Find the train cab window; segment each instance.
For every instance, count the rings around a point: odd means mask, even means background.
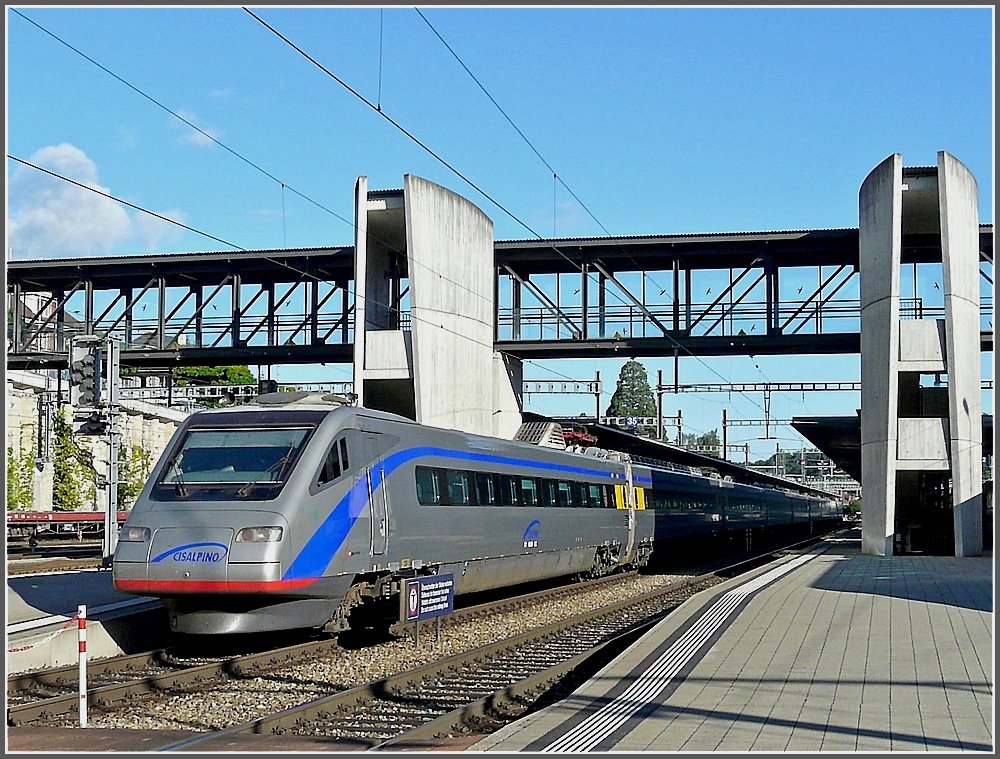
[[[340,477],[348,469],[347,450],[347,442],[345,438],[341,438],[339,441],[335,441],[328,453],[318,478],[317,484],[322,486]]]
[[[417,499],[420,504],[429,505],[441,504],[441,494],[436,470],[428,467],[417,466],[415,474]]]
[[[446,475],[448,487],[448,497],[450,505],[468,505],[471,501],[470,494],[469,479],[466,472],[454,470],[447,470]]]
[[[536,482],[534,478],[526,477],[522,477],[520,480],[521,503],[526,506],[534,506],[538,505],[537,488]]]
[[[346,438],[341,438],[339,448],[340,446],[340,458],[343,471],[347,471],[349,468],[348,451]]]
[[[496,489],[493,475],[487,473],[479,472],[475,474],[476,489],[479,505],[494,505],[496,502]]]
[[[169,461],[159,479],[154,483],[152,497],[156,500],[183,500],[188,499],[211,500],[271,500],[280,493],[314,428],[310,426],[221,426],[215,427],[191,427],[174,448]]]

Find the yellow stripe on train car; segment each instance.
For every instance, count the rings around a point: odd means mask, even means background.
[[[616,484],[615,486],[615,503],[617,509],[621,510],[626,508],[625,497],[625,486]]]
[[[646,501],[644,488],[640,487],[635,487],[636,503],[636,510],[645,510],[646,505]]]

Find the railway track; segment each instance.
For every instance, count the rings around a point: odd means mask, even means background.
[[[223,729],[200,726],[202,733],[191,740],[199,743],[234,732],[330,736],[336,742],[368,748],[428,744],[446,735],[476,730],[487,731],[490,725],[517,715],[573,672],[582,672],[587,662],[606,661],[687,597],[741,571],[773,559],[772,553],[694,577],[683,578],[664,588],[530,630],[485,646],[465,645],[457,652],[354,687],[332,682],[321,695],[302,688],[296,702],[250,720],[234,719]],[[92,725],[96,716],[141,711],[149,704],[197,693],[221,704],[224,684],[257,679],[263,686],[291,679],[289,669],[309,661],[348,656],[362,644],[345,636],[230,656],[200,657],[195,652],[159,651],[91,663],[88,698]],[[36,724],[74,726],[79,700],[76,666],[14,676],[8,679],[8,726]],[[561,587],[458,609],[441,620],[446,639],[452,630],[511,611],[534,604],[545,608],[595,589],[614,589],[628,578],[615,576],[598,581]],[[370,656],[380,657],[377,645]]]
[[[332,655],[345,647],[355,648],[363,644],[358,635],[348,633],[337,639],[314,640],[237,655],[207,656],[184,647],[154,650],[130,655],[116,656],[90,662],[88,669],[87,703],[91,708],[110,711],[144,698],[210,687],[225,680],[259,677],[282,667],[301,663],[317,657]],[[79,670],[76,664],[33,672],[14,675],[7,678],[8,725],[21,725],[44,720],[75,718],[79,713]],[[552,599],[570,596],[584,587],[594,588],[621,581],[622,576],[613,576],[582,584],[560,587],[457,609],[444,624],[452,625],[494,614],[541,598]]]
[[[717,576],[702,576],[671,590],[658,591],[556,623],[301,705],[212,734],[183,741],[164,750],[187,750],[240,733],[268,733],[324,737],[356,748],[375,749],[425,748],[460,733],[488,732],[523,714],[539,696],[590,660],[608,661],[690,596],[724,580]]]

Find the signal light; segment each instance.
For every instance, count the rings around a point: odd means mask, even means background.
[[[98,406],[100,399],[101,373],[101,352],[99,346],[83,344],[72,346],[70,368],[70,400],[72,405],[78,408],[92,408]]]

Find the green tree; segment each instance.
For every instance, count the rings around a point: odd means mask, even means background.
[[[711,451],[698,451],[711,456],[721,457],[721,441],[717,430],[714,429],[706,433],[699,435],[693,433],[683,434],[683,441],[685,446],[690,447],[701,446],[716,449]]]
[[[141,446],[133,445],[127,451],[123,449],[119,455],[118,478],[118,508],[127,509],[133,505],[144,485],[151,471],[153,462],[150,452]]]
[[[245,366],[189,366],[176,368],[173,373],[178,385],[237,385],[254,384],[256,380],[249,368]]]
[[[53,510],[79,510],[93,502],[96,488],[95,473],[90,453],[80,448],[73,437],[72,425],[66,418],[64,405],[53,417],[52,457],[53,461]]]
[[[7,456],[6,484],[7,510],[22,510],[31,509],[33,498],[34,451],[29,448],[18,452],[12,447],[7,447]]]
[[[657,413],[656,405],[645,367],[635,359],[629,359],[622,367],[615,391],[606,412],[607,417],[656,417]],[[648,434],[655,430],[655,426],[639,426],[636,431],[640,434]]]

